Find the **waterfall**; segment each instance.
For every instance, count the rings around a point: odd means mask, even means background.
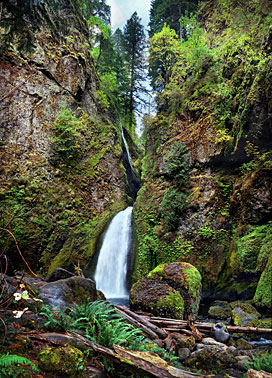
[[[127,155],[128,162],[132,171],[133,169],[134,171],[133,167],[131,163],[131,159],[128,146],[124,133],[124,130],[122,126],[121,128],[121,132],[122,138],[123,144],[124,142],[125,151]]]
[[[131,248],[132,230],[132,207],[129,207],[120,212],[114,217],[109,225],[103,240],[99,255],[94,278],[96,282],[97,289],[102,291],[107,298],[128,298],[129,293],[126,284],[127,269],[129,252]]]
[[[137,196],[137,193],[140,188],[140,183],[132,165],[128,146],[125,137],[123,128],[121,126],[122,142],[122,148],[123,152],[122,159],[124,167],[125,167],[127,179],[128,189],[127,191],[129,196],[135,201]]]

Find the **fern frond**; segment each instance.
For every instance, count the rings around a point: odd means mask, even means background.
[[[31,367],[33,371],[39,372],[39,370],[37,366],[31,361],[25,357],[16,355],[17,354],[3,354],[5,355],[0,355],[0,368],[9,368],[16,367],[13,365],[26,365]]]

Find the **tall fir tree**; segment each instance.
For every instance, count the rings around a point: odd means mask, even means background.
[[[141,95],[145,90],[143,83],[145,76],[145,50],[146,46],[144,28],[141,24],[141,20],[138,16],[136,11],[131,17],[127,22],[124,28],[123,38],[124,54],[126,64],[128,69],[130,82],[129,83],[129,101],[128,105],[129,125],[130,130],[133,124],[134,112],[139,104],[144,101],[141,97]]]

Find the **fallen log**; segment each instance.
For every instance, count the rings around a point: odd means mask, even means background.
[[[132,318],[139,322],[149,329],[153,331],[160,339],[164,339],[167,337],[167,333],[163,331],[163,330],[152,323],[143,317],[133,312],[126,307],[124,306],[116,306],[114,307],[123,312],[124,312]]]
[[[154,340],[158,338],[158,335],[153,330],[148,327],[147,327],[135,319],[133,318],[123,311],[115,306],[115,308],[116,312],[125,318],[128,322],[136,327],[141,329],[147,336]],[[156,328],[158,328],[157,326]],[[154,325],[153,326],[154,328]]]
[[[184,320],[170,319],[166,318],[150,317],[145,317],[147,316],[143,317],[150,322],[156,324],[158,324],[165,329],[168,330],[171,328],[176,329],[174,330],[186,328],[188,324],[188,322]],[[226,325],[228,332],[247,333],[272,334],[272,329],[264,328],[252,327],[230,326]],[[215,323],[194,322],[195,326],[201,330],[212,330]]]
[[[141,374],[145,376],[163,378],[194,378],[201,377],[205,378],[205,376],[200,374],[196,374],[172,367],[165,361],[158,356],[150,353],[151,352],[144,352],[132,351],[127,349],[120,346],[114,345],[114,351],[110,349],[97,344],[74,332],[68,332],[68,336],[70,333],[74,337],[83,342],[91,348],[96,352],[105,357],[118,364],[125,364],[129,370]]]

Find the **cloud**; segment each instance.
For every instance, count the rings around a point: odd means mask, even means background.
[[[115,28],[126,21],[126,17],[124,12],[122,12],[119,5],[118,5],[116,0],[107,0],[107,4],[111,7],[111,24],[113,28]]]
[[[136,0],[132,1],[126,0],[107,0],[107,4],[111,6],[111,22],[114,29],[118,27],[123,28],[126,22],[132,15],[135,11],[139,14],[137,15],[142,19],[142,23],[146,28],[149,20],[149,16],[150,2],[149,0]]]

